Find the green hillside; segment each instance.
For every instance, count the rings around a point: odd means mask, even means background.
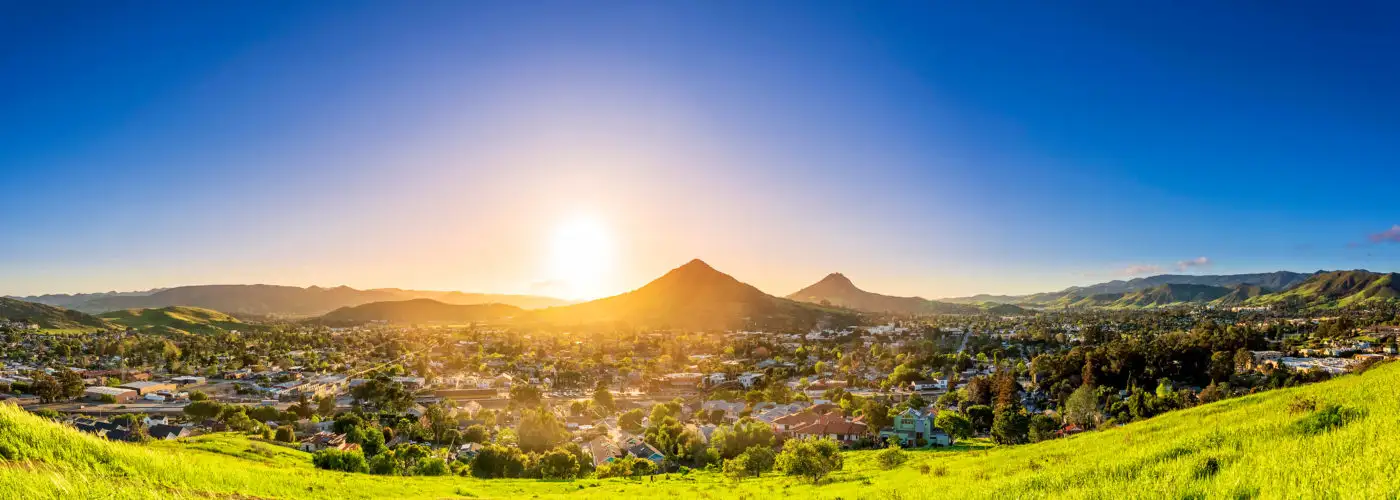
[[[1229,307],[1241,305],[1257,297],[1271,293],[1270,289],[1257,285],[1239,285],[1230,288],[1229,293],[1211,302],[1214,306]]]
[[[177,306],[158,308],[132,309],[102,313],[100,317],[120,326],[139,330],[163,333],[178,333],[207,334],[239,329],[248,326],[232,316],[213,310],[195,307]]]
[[[1400,422],[1400,406],[1393,389],[1400,381],[1400,365],[1391,364],[1357,375],[1309,386],[1267,392],[1172,413],[1121,427],[1032,445],[912,452],[910,461],[888,472],[875,466],[872,451],[847,453],[847,466],[819,487],[775,474],[735,483],[709,471],[659,476],[653,480],[583,479],[573,481],[487,480],[459,477],[388,477],[314,470],[307,454],[222,433],[190,440],[139,445],[107,442],[43,420],[10,405],[0,407],[0,490],[16,498],[593,498],[669,497],[674,498],[1043,498],[1255,498],[1259,497],[1392,498],[1400,493],[1400,478],[1393,465],[1400,462],[1400,445],[1390,438]],[[1335,426],[1311,425],[1329,421],[1328,405],[1340,407]],[[1316,410],[1297,409],[1304,400],[1315,401]]]
[[[470,322],[505,319],[525,312],[519,307],[501,304],[456,305],[443,303],[432,299],[414,299],[402,301],[379,302],[338,309],[322,317],[322,321],[359,323],[373,321],[385,321],[397,323]]]
[[[1232,291],[1228,288],[1206,285],[1178,284],[1163,284],[1151,288],[1129,293],[1114,302],[1111,307],[1126,308],[1145,308],[1207,303],[1228,295]]]
[[[43,329],[48,330],[79,331],[93,331],[110,327],[108,323],[100,318],[76,311],[58,307],[4,297],[0,297],[0,319],[15,321],[21,321],[37,324]]]
[[[1400,273],[1377,273],[1360,270],[1319,273],[1291,289],[1278,293],[1259,296],[1247,302],[1246,305],[1269,305],[1281,303],[1290,303],[1305,307],[1341,307],[1377,301],[1400,300]]]

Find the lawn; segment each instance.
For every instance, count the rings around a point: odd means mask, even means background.
[[[636,480],[481,480],[459,477],[407,478],[326,472],[311,468],[308,454],[226,433],[147,445],[112,443],[45,422],[14,407],[0,404],[0,455],[10,459],[0,470],[0,496],[8,498],[259,498],[609,498],[640,497],[693,498],[754,498],[795,497],[807,499],[864,498],[1247,498],[1312,497],[1385,498],[1400,495],[1400,480],[1393,472],[1400,459],[1400,444],[1389,437],[1400,425],[1400,401],[1394,388],[1400,383],[1400,363],[1313,386],[1273,391],[1212,404],[1113,429],[1032,445],[998,448],[979,443],[953,449],[913,452],[905,465],[885,472],[874,465],[872,452],[849,452],[846,468],[819,486],[776,475],[735,483],[713,473],[697,472]],[[1331,430],[1304,430],[1297,422],[1311,418],[1309,412],[1289,410],[1302,397],[1347,408],[1363,416]]]

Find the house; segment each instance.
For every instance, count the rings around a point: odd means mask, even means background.
[[[190,436],[190,429],[187,427],[162,424],[158,424],[148,427],[148,433],[153,439],[162,440],[171,440]]]
[[[894,417],[891,427],[881,430],[879,436],[883,440],[893,437],[897,438],[903,447],[947,446],[952,444],[947,434],[934,426],[934,413],[911,408],[905,410]]]
[[[298,449],[308,452],[314,452],[330,448],[339,449],[343,449],[347,443],[345,441],[345,435],[331,432],[319,432],[301,440]]]
[[[836,413],[822,415],[815,421],[802,426],[793,428],[788,432],[792,437],[799,438],[813,437],[822,438],[831,438],[845,445],[853,444],[861,438],[867,431],[867,426],[863,423],[849,421]]]
[[[947,389],[947,381],[942,379],[933,379],[931,380],[920,380],[910,382],[910,389],[915,392],[941,391]]]
[[[425,386],[426,380],[422,377],[390,377],[390,381],[402,384],[407,390],[416,390],[421,389]]]
[[[607,463],[611,462],[621,455],[621,451],[617,445],[606,439],[600,437],[588,442],[584,444],[583,448],[590,453],[595,468]]]
[[[162,391],[171,392],[177,391],[177,385],[167,382],[160,382],[142,381],[140,382],[134,382],[123,384],[117,387],[133,390],[142,396]]]
[[[628,453],[636,457],[646,459],[656,463],[659,467],[663,463],[665,456],[654,447],[643,441],[627,448]]]
[[[90,401],[99,402],[110,400],[119,403],[127,403],[135,400],[138,396],[138,392],[132,389],[112,387],[94,386],[84,388],[84,398]]]

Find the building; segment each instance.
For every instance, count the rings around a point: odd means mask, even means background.
[[[858,441],[867,431],[867,426],[862,423],[849,421],[836,413],[822,415],[815,421],[799,427],[794,428],[789,432],[792,437],[799,438],[815,437],[820,438],[831,438],[845,445],[851,445]]]
[[[174,392],[178,389],[175,384],[167,382],[154,382],[147,381],[143,382],[134,382],[123,384],[118,387],[136,391],[140,395],[144,395],[162,391]]]
[[[891,427],[880,431],[879,436],[883,440],[893,437],[899,438],[902,447],[942,446],[947,446],[952,443],[947,434],[934,426],[934,414],[930,412],[924,412],[911,408],[905,410],[894,417]]]
[[[187,385],[199,385],[204,384],[208,381],[205,377],[195,376],[179,376],[171,379],[171,382],[182,386]]]
[[[139,395],[137,391],[125,388],[115,387],[92,386],[84,388],[84,399],[96,402],[104,402],[108,400],[118,403],[127,403],[136,399]]]

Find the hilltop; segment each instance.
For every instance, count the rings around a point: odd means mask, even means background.
[[[53,306],[10,298],[0,297],[0,319],[7,319],[13,321],[23,321],[39,325],[41,329],[52,330],[65,330],[88,331],[108,328],[112,326],[102,319],[81,312]]]
[[[10,405],[0,404],[0,462],[0,489],[20,498],[434,498],[457,497],[500,498],[757,498],[781,496],[815,499],[854,498],[1245,498],[1286,496],[1388,498],[1400,491],[1400,476],[1393,474],[1393,464],[1400,460],[1400,448],[1385,438],[1400,424],[1400,402],[1393,397],[1393,387],[1400,383],[1400,365],[1391,364],[1319,384],[1265,392],[1183,410],[1117,428],[1022,446],[911,451],[907,463],[887,471],[874,466],[873,451],[847,452],[846,467],[819,486],[774,474],[735,483],[717,473],[701,471],[657,477],[651,480],[585,479],[570,481],[488,480],[460,477],[403,477],[337,473],[312,469],[309,454],[225,433],[145,445],[109,442],[42,419]],[[1335,404],[1354,417],[1330,427],[1304,426],[1324,412],[1296,404],[1309,399],[1319,409]]]
[[[1336,307],[1362,304],[1373,301],[1400,300],[1400,273],[1378,273],[1361,270],[1321,272],[1293,288],[1279,293],[1258,296],[1246,302],[1246,305],[1269,305],[1283,303],[1289,303],[1304,307]]]
[[[1047,292],[1025,295],[990,295],[986,294],[964,297],[941,299],[946,302],[971,304],[989,302],[1059,307],[1078,302],[1090,297],[1099,297],[1093,302],[1100,302],[1109,296],[1116,296],[1115,301],[1131,294],[1169,285],[1184,285],[1205,286],[1231,289],[1240,286],[1255,286],[1270,290],[1286,290],[1302,283],[1317,273],[1278,272],[1228,275],[1176,275],[1168,274],[1124,280],[1115,280],[1091,285],[1070,287],[1056,292]]]
[[[248,327],[245,323],[229,315],[213,310],[195,307],[171,306],[159,308],[133,309],[103,313],[100,317],[114,324],[136,330],[163,333],[208,334]]]
[[[305,317],[322,315],[339,308],[379,302],[427,298],[450,304],[461,305],[496,303],[526,308],[537,308],[562,305],[568,302],[552,298],[526,295],[480,294],[446,291],[422,291],[391,288],[360,290],[344,286],[331,288],[259,285],[212,285],[184,286],[155,291],[148,294],[99,294],[70,305],[74,309],[91,313],[98,313],[120,310],[185,306],[205,308],[233,314],[256,316]],[[72,302],[71,297],[51,296],[65,301]]]
[[[853,282],[841,273],[832,273],[819,281],[787,296],[791,300],[848,308],[866,312],[916,315],[925,314],[975,314],[982,311],[977,307],[933,301],[917,297],[903,297],[883,295],[865,291],[855,286]]]
[[[1209,303],[1230,294],[1231,289],[1219,286],[1184,284],[1163,284],[1151,288],[1125,294],[1110,306],[1128,308],[1156,307],[1185,304]]]
[[[857,323],[859,318],[856,313],[771,296],[754,287],[716,270],[699,259],[695,259],[632,292],[575,305],[538,310],[527,316],[536,321],[558,324],[583,324],[614,323],[663,328],[683,328],[714,330],[753,327],[803,329],[822,324],[841,326]]]
[[[385,321],[397,323],[466,322],[495,320],[509,318],[523,313],[524,309],[510,305],[496,304],[454,305],[430,299],[412,299],[403,301],[377,302],[351,307],[340,308],[323,316],[319,319],[326,322],[339,322],[360,323],[372,321]]]

